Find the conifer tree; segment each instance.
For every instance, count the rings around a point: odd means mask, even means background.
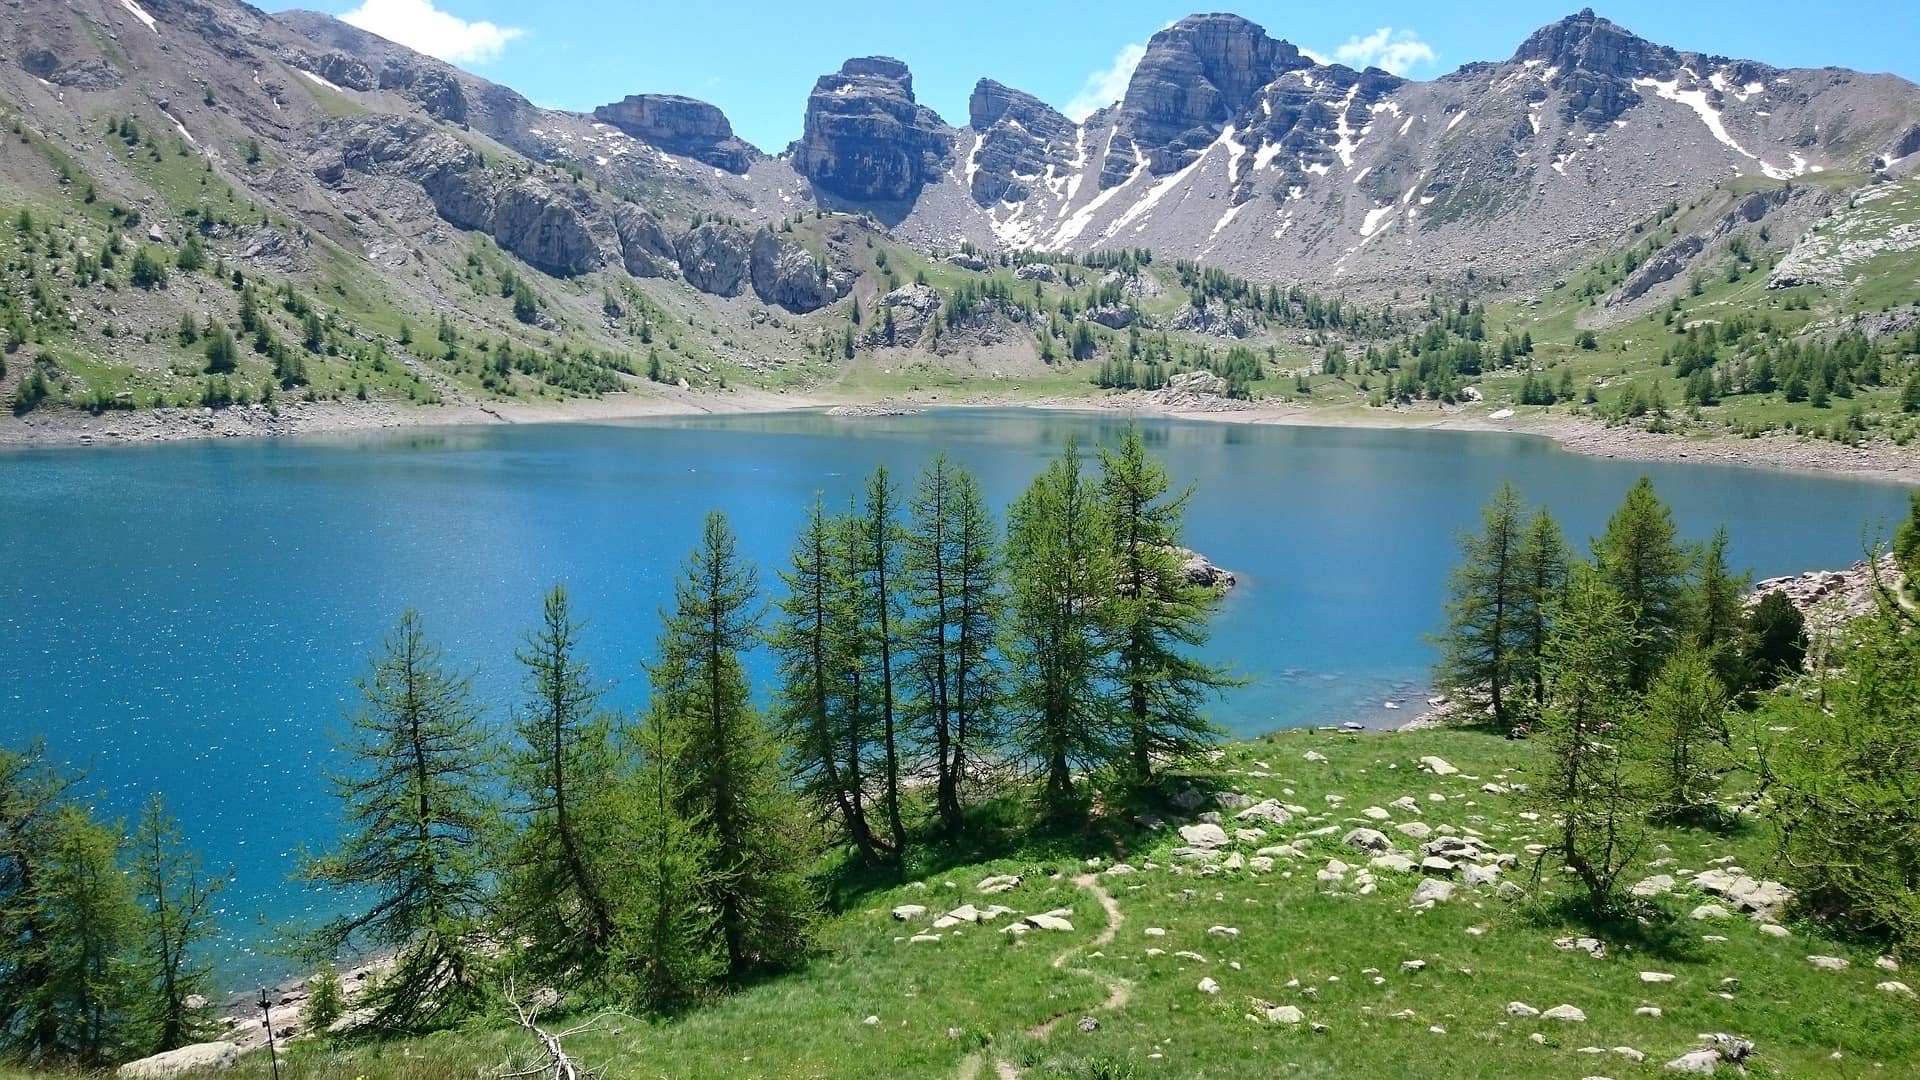
[[[858,694],[848,691],[859,675],[861,624],[857,603],[857,582],[848,571],[850,553],[844,550],[845,524],[828,516],[817,497],[795,544],[790,568],[781,574],[787,593],[778,605],[779,619],[769,640],[778,665],[780,688],[775,701],[775,719],[793,752],[794,770],[803,790],[827,811],[867,863],[878,862],[885,845],[874,836],[867,815],[865,781],[866,714]]]
[[[936,808],[943,828],[951,835],[962,827],[961,791],[971,753],[992,744],[999,675],[994,649],[1002,608],[997,530],[972,472],[952,463],[943,452],[921,473],[910,506],[911,524],[905,540],[904,577],[913,615],[905,635],[916,694],[911,706],[922,745],[930,747],[934,764]]]
[[[212,1018],[205,1003],[210,970],[195,962],[194,949],[217,935],[214,904],[225,882],[207,877],[198,854],[187,847],[178,825],[157,793],[143,808],[133,839],[131,858],[134,883],[142,909],[139,929],[142,988],[141,1018],[147,1027],[146,1051],[168,1051],[196,1041],[210,1029]]]
[[[77,804],[68,801],[54,811],[49,849],[34,891],[44,914],[47,980],[37,991],[54,1020],[55,1040],[41,1047],[41,1053],[92,1065],[107,1062],[123,1053],[134,1001],[131,951],[136,941],[138,912],[129,882],[118,861],[120,840],[115,830],[97,822]]]
[[[1706,660],[1725,692],[1737,695],[1744,687],[1743,668],[1747,618],[1743,600],[1750,582],[1749,575],[1735,575],[1728,566],[1726,552],[1729,541],[1726,529],[1722,526],[1702,551],[1697,577],[1691,585],[1688,612],[1692,642],[1704,652]]]
[[[617,937],[617,951],[623,956],[640,1006],[653,1012],[672,1012],[693,1003],[726,967],[713,911],[702,902],[711,886],[714,845],[704,819],[689,805],[687,785],[676,771],[676,763],[686,755],[684,727],[664,709],[672,686],[684,681],[684,672],[666,667],[684,660],[669,653],[656,673],[662,691],[634,736],[640,764],[627,786],[623,835],[628,870],[627,893]]]
[[[1108,765],[1127,742],[1109,686],[1105,662],[1113,653],[1104,625],[1104,605],[1114,592],[1113,545],[1096,488],[1083,474],[1077,442],[1070,437],[1062,453],[1013,504],[1008,519],[1008,573],[1011,584],[1006,650],[1012,675],[1008,701],[1015,743],[1044,773],[1043,809],[1056,822],[1072,817],[1078,809],[1072,778],[1076,769]]]
[[[1551,615],[1563,595],[1568,578],[1570,554],[1560,526],[1549,510],[1542,506],[1529,520],[1521,547],[1522,609],[1520,613],[1521,637],[1516,670],[1531,685],[1533,706],[1527,715],[1536,714],[1546,701],[1546,676],[1544,659],[1551,632]]]
[[[1696,817],[1711,808],[1719,782],[1718,749],[1726,743],[1727,691],[1713,670],[1714,654],[1698,643],[1688,642],[1670,657],[1649,688],[1645,704],[1644,747],[1652,765],[1650,780],[1655,811],[1673,819]]]
[[[901,753],[896,711],[894,658],[900,625],[897,614],[901,532],[896,505],[896,492],[885,465],[878,467],[866,483],[861,519],[863,608],[871,648],[879,666],[877,687],[883,757],[881,800],[889,831],[892,850],[897,854],[907,845],[901,806]]]
[[[618,777],[611,747],[611,720],[598,710],[600,692],[580,651],[581,623],[574,617],[565,587],[557,584],[545,597],[541,622],[516,655],[525,670],[526,701],[514,722],[520,744],[509,773],[510,784],[526,822],[515,843],[509,898],[511,919],[531,942],[536,965],[545,971],[597,973],[616,928],[610,865],[616,854],[606,844],[611,797]]]
[[[403,614],[358,686],[364,703],[340,745],[353,764],[331,778],[349,828],[334,850],[307,863],[304,877],[316,887],[366,891],[370,906],[322,925],[308,938],[309,951],[328,960],[343,949],[362,946],[399,951],[396,965],[367,1002],[380,1026],[414,1026],[475,1005],[481,990],[479,960],[472,938],[488,905],[487,869],[477,849],[497,811],[488,798],[489,741],[465,677],[448,670],[443,653],[427,639],[422,619],[411,609]]]
[[[1148,456],[1138,426],[1129,424],[1118,452],[1101,452],[1104,526],[1114,545],[1114,592],[1105,613],[1117,652],[1113,665],[1128,733],[1128,769],[1136,786],[1150,782],[1155,758],[1180,758],[1208,746],[1218,735],[1199,710],[1204,698],[1234,683],[1223,670],[1196,659],[1190,652],[1207,641],[1208,623],[1221,598],[1215,588],[1187,580],[1180,543],[1183,519],[1191,488],[1169,496],[1170,482],[1165,468]]]
[[[1670,509],[1656,494],[1649,478],[1642,476],[1630,490],[1621,507],[1609,521],[1604,534],[1593,542],[1595,562],[1604,581],[1626,606],[1636,630],[1632,637],[1628,685],[1634,692],[1643,692],[1664,660],[1677,645],[1686,623],[1686,584],[1691,562],[1690,554],[1678,543]]]
[[[1637,763],[1629,752],[1638,718],[1639,701],[1629,685],[1640,631],[1633,622],[1633,611],[1599,572],[1583,564],[1574,568],[1563,600],[1558,607],[1546,656],[1548,702],[1537,723],[1547,756],[1544,776],[1530,789],[1534,797],[1559,823],[1559,833],[1549,850],[1586,888],[1589,902],[1597,909],[1610,909],[1618,900],[1617,881],[1636,857],[1644,836],[1645,800]]]
[[[1511,484],[1501,484],[1484,512],[1481,534],[1461,537],[1461,560],[1451,574],[1439,676],[1444,685],[1488,692],[1493,721],[1498,727],[1510,727],[1515,717],[1506,692],[1518,681],[1516,669],[1523,666],[1532,585],[1525,572],[1526,523],[1519,493]]]
[[[659,661],[651,673],[661,719],[673,725],[676,754],[673,771],[686,788],[680,811],[698,818],[711,849],[706,896],[718,922],[728,972],[734,976],[794,962],[805,952],[814,903],[803,872],[809,851],[802,814],[781,772],[781,749],[752,706],[740,654],[753,647],[758,634],[759,602],[756,570],[739,556],[737,538],[723,514],[712,512],[706,518],[700,542],[676,582],[674,610],[665,614]]]

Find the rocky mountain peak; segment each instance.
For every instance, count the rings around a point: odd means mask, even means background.
[[[1628,79],[1665,72],[1674,66],[1678,55],[1673,50],[1650,42],[1587,9],[1539,29],[1520,46],[1513,58],[1515,63],[1541,65],[1564,72],[1582,71],[1609,77]]]
[[[924,186],[940,177],[952,149],[950,132],[937,114],[914,101],[911,72],[903,62],[889,57],[865,57],[846,60],[837,73],[821,76],[809,96],[802,137],[790,149],[793,167],[825,195],[859,203],[910,203]]]
[[[969,100],[969,128],[977,135],[967,161],[970,193],[976,203],[985,208],[1003,200],[1016,202],[1029,197],[1032,181],[1044,175],[1055,175],[1070,165],[1078,129],[1067,117],[1033,96],[990,79],[980,79]]]
[[[738,174],[746,172],[758,154],[750,145],[735,137],[725,114],[716,106],[693,98],[663,94],[640,94],[594,109],[593,117],[639,140]]]

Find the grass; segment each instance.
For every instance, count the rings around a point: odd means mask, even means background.
[[[1697,923],[1687,913],[1708,899],[1687,887],[1688,873],[1725,857],[1759,875],[1767,870],[1772,838],[1760,824],[1730,832],[1659,828],[1647,852],[1683,883],[1646,921],[1591,927],[1566,903],[1571,887],[1549,880],[1543,904],[1508,903],[1491,888],[1467,889],[1425,913],[1408,908],[1418,876],[1379,871],[1374,895],[1320,884],[1314,874],[1331,856],[1365,867],[1366,857],[1339,842],[1366,809],[1411,796],[1420,812],[1391,811],[1393,820],[1476,833],[1522,862],[1504,875],[1526,885],[1531,869],[1524,845],[1546,838],[1521,795],[1486,793],[1483,783],[1524,783],[1538,758],[1535,746],[1469,730],[1382,735],[1294,731],[1239,745],[1173,786],[1231,790],[1309,808],[1305,815],[1236,851],[1311,837],[1306,858],[1278,858],[1270,872],[1202,870],[1169,855],[1180,840],[1171,829],[1120,828],[1136,807],[1114,807],[1107,826],[1065,838],[1003,834],[1006,844],[895,885],[847,882],[845,912],[825,921],[819,958],[802,972],[749,987],[713,1007],[665,1024],[618,1018],[571,1043],[583,1060],[612,1076],[899,1077],[989,1076],[998,1062],[1027,1077],[1656,1076],[1704,1032],[1730,1031],[1759,1045],[1749,1068],[1759,1077],[1907,1075],[1920,1068],[1920,1028],[1914,1000],[1875,989],[1874,950],[1796,923],[1789,938],[1768,937],[1746,918]],[[473,1077],[525,1060],[529,1039],[496,1020],[464,1030],[384,1043],[296,1042],[282,1072],[292,1080]],[[1026,913],[1071,907],[1074,930],[1011,936],[990,925],[966,926],[936,942],[910,942],[932,916],[894,921],[896,903],[940,909],[990,899]],[[1138,872],[1094,877],[1120,916],[1110,943],[1088,946],[1109,924],[1094,890],[1074,882],[1121,859]],[[1584,1024],[1509,1016],[1509,1002],[1582,1008]],[[1591,933],[1609,944],[1604,959],[1554,946],[1555,937]],[[989,874],[1021,874],[1019,888],[987,899],[973,888]],[[1263,1003],[1298,1005],[1308,1022],[1296,1027],[1261,1018]],[[1458,765],[1460,775],[1439,778],[1416,766],[1429,753]],[[1819,971],[1805,959],[1814,954],[1848,957],[1849,971]],[[268,1075],[257,1054],[235,1075],[246,1080]],[[1643,983],[1640,971],[1673,973],[1672,983]],[[1105,1008],[1115,987],[1125,987],[1123,1003]],[[1381,823],[1405,851],[1418,846]],[[1198,990],[1202,977],[1219,983],[1217,995]]]

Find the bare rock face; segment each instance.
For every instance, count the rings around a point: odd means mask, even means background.
[[[887,346],[910,346],[918,342],[938,311],[942,301],[940,292],[930,285],[908,284],[893,290],[880,299],[884,314],[869,335],[873,344]]]
[[[752,246],[750,236],[740,227],[709,221],[680,236],[674,244],[682,272],[690,285],[704,292],[725,297],[737,296],[747,279]]]
[[[735,136],[723,111],[707,102],[677,95],[640,94],[594,109],[594,117],[641,141],[671,153],[689,157],[736,174],[744,174],[759,155],[750,145]]]
[[[86,58],[68,64],[55,50],[42,48],[24,51],[19,58],[20,66],[31,75],[58,86],[87,91],[101,91],[114,88],[124,80],[119,70],[102,58]]]
[[[778,240],[769,228],[763,227],[753,236],[750,273],[754,290],[761,300],[777,305],[798,314],[814,311],[839,298],[835,278],[828,273],[823,264],[800,244]]]
[[[558,277],[569,277],[589,272],[601,266],[605,259],[587,223],[585,213],[590,207],[576,204],[564,190],[558,190],[539,180],[528,177],[498,194],[491,231],[501,246],[537,268]]]
[[[295,67],[309,72],[338,86],[357,91],[369,91],[377,88],[378,80],[372,69],[364,62],[344,52],[336,50],[316,54],[303,50],[293,50],[285,54],[285,59]]]
[[[1588,9],[1536,31],[1517,51],[1513,61],[1553,73],[1546,80],[1564,93],[1562,113],[1569,122],[1597,129],[1612,122],[1642,100],[1631,83],[1635,78],[1654,77],[1673,69],[1680,59],[1675,51],[1646,41]]]
[[[1075,143],[1075,125],[1063,115],[1035,97],[989,79],[981,79],[970,96],[970,128],[978,137],[969,166],[971,176],[970,193],[976,203],[985,208],[1001,201],[1021,201],[1031,194],[1028,178],[1043,175],[1050,164],[1063,172],[1071,166],[1071,150]]]
[[[923,187],[939,178],[952,151],[951,136],[937,115],[914,100],[911,73],[901,61],[883,57],[849,59],[838,73],[820,77],[809,97],[803,135],[792,147],[792,165],[821,192],[858,202],[911,203]]]
[[[1121,105],[1120,129],[1156,176],[1182,169],[1219,135],[1221,128],[1254,105],[1258,92],[1286,72],[1312,68],[1314,64],[1289,43],[1269,38],[1263,29],[1242,17],[1221,13],[1189,16],[1154,35],[1134,74]],[[1111,154],[1100,182],[1103,189],[1126,180],[1134,163],[1123,155]]]
[[[670,277],[676,274],[678,257],[673,243],[659,219],[651,212],[623,203],[615,209],[614,220],[623,263],[628,273],[636,277]]]

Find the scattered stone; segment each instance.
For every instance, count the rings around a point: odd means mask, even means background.
[[[1435,904],[1451,900],[1456,889],[1453,883],[1437,878],[1427,878],[1422,881],[1413,894],[1410,902],[1412,907],[1430,907]]]
[[[1418,972],[1423,970],[1426,966],[1426,961],[1419,959],[1412,959],[1414,960],[1403,961],[1400,966],[1401,970],[1407,972]]]
[[[1633,885],[1629,891],[1632,896],[1645,899],[1661,896],[1671,892],[1675,886],[1675,879],[1669,874],[1658,874],[1644,879]]]
[[[1105,870],[1104,875],[1113,877],[1129,875],[1137,872],[1135,868],[1128,864],[1124,863],[1117,863]]]
[[[1421,872],[1425,874],[1443,877],[1450,876],[1456,871],[1456,864],[1451,860],[1437,855],[1424,857],[1420,865]]]
[[[1399,873],[1411,873],[1417,869],[1416,864],[1407,856],[1394,851],[1371,858],[1370,865],[1374,868]]]
[[[1207,933],[1212,936],[1230,939],[1235,939],[1239,937],[1240,932],[1237,928],[1217,925],[1209,928]]]
[[[1787,938],[1791,936],[1791,931],[1778,923],[1761,923],[1758,928],[1760,932],[1769,936],[1779,938]]]
[[[1509,1016],[1520,1018],[1532,1018],[1540,1016],[1540,1010],[1522,1002],[1512,1000],[1506,1007],[1506,1011]]]
[[[1419,762],[1420,767],[1438,776],[1449,776],[1458,774],[1458,769],[1440,757],[1429,755],[1421,758]]]
[[[881,1021],[877,1015],[869,1015],[863,1020],[863,1024],[867,1026],[877,1026]]]
[[[1181,827],[1178,831],[1185,842],[1195,848],[1212,849],[1226,846],[1229,842],[1226,832],[1217,824],[1201,823]]]
[[[1303,754],[1303,760],[1315,763],[1324,763],[1329,760],[1323,755],[1315,751],[1309,750]]]
[[[1850,968],[1850,961],[1844,958],[1830,956],[1814,955],[1806,958],[1816,969],[1831,971],[1841,971]]]
[[[1266,1009],[1265,1015],[1268,1022],[1292,1025],[1297,1025],[1305,1021],[1304,1013],[1297,1007],[1290,1005],[1281,1005]]]
[[[1657,984],[1671,983],[1675,980],[1676,976],[1670,973],[1643,971],[1638,974],[1642,983]]]
[[[1089,1016],[1083,1016],[1077,1023],[1077,1029],[1083,1033],[1092,1033],[1099,1030],[1100,1024],[1096,1018]]]
[[[1585,1022],[1586,1016],[1582,1010],[1569,1004],[1562,1004],[1546,1010],[1541,1014],[1542,1018],[1567,1022]]]
[[[1463,882],[1469,886],[1494,885],[1498,880],[1499,871],[1495,866],[1475,865],[1468,865],[1463,872]]]
[[[1217,995],[1220,990],[1220,986],[1215,980],[1210,977],[1203,977],[1197,985],[1197,989],[1204,994]]]
[[[982,880],[976,887],[977,891],[983,894],[992,895],[1010,891],[1021,884],[1022,878],[1016,875],[995,875]]]
[[[1381,822],[1390,820],[1391,814],[1382,807],[1368,807],[1359,812],[1362,816],[1372,821]]]
[[[1416,841],[1424,841],[1433,835],[1433,828],[1424,822],[1415,821],[1397,824],[1396,831]]]
[[[1659,1018],[1663,1015],[1663,1011],[1660,1007],[1654,1006],[1642,1006],[1635,1009],[1635,1015],[1639,1017],[1655,1018]]]
[[[1343,844],[1364,850],[1376,852],[1384,852],[1390,850],[1392,846],[1391,841],[1380,831],[1368,828],[1356,828],[1347,833],[1343,838]]]
[[[1719,921],[1731,918],[1731,913],[1725,908],[1717,904],[1705,904],[1695,907],[1690,914],[1691,918],[1697,921]]]
[[[1901,970],[1901,966],[1898,960],[1891,956],[1882,956],[1875,959],[1874,965],[1877,969],[1888,972],[1897,972]]]
[[[1570,951],[1583,951],[1595,959],[1603,959],[1606,954],[1606,947],[1604,943],[1592,937],[1563,937],[1555,939],[1554,944],[1559,949]]]
[[[1883,992],[1892,993],[1911,997],[1915,995],[1911,987],[1900,981],[1890,980],[1877,983],[1876,989]]]
[[[1709,1048],[1689,1052],[1667,1062],[1665,1066],[1666,1071],[1692,1074],[1711,1075],[1716,1072],[1720,1061],[1720,1056],[1717,1050]]]
[[[1196,952],[1183,950],[1175,953],[1176,958],[1184,959],[1195,962],[1205,963],[1205,957]]]
[[[1238,821],[1261,821],[1276,826],[1285,826],[1292,820],[1292,815],[1278,800],[1268,799],[1247,807],[1234,816]]]
[[[1148,927],[1143,930],[1144,936],[1157,938],[1166,936],[1166,929],[1159,927]]]
[[[1778,882],[1756,879],[1733,868],[1716,868],[1694,875],[1692,885],[1703,892],[1724,898],[1738,909],[1770,922],[1778,922],[1794,896],[1793,890]]]
[[[898,921],[908,921],[920,917],[926,913],[927,909],[924,905],[912,904],[902,904],[893,908],[891,913],[893,918]]]

